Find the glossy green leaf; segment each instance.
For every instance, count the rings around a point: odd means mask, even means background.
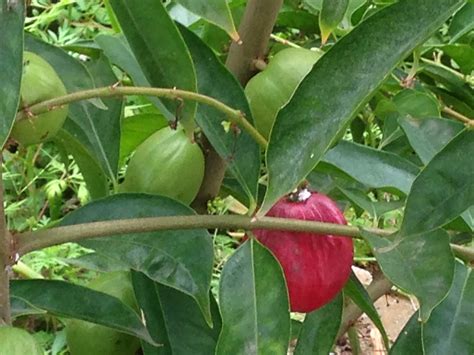
[[[319,27],[320,25],[322,44],[326,43],[330,35],[337,27],[344,17],[348,8],[349,0],[322,0],[322,6],[319,17]]]
[[[220,112],[206,105],[198,105],[197,121],[209,140],[220,156],[226,160],[231,171],[246,192],[250,200],[256,199],[260,166],[260,150],[258,145],[247,132],[243,131],[237,134],[232,131],[225,132],[223,124],[227,122],[227,117]],[[235,78],[222,64],[210,48],[205,45],[197,36],[183,27],[179,27],[194,60],[198,80],[198,87],[199,93],[213,97],[227,104],[244,112],[247,118],[252,121],[250,110],[243,89]]]
[[[406,194],[410,191],[411,186],[416,176],[419,172],[419,168],[413,164],[395,154],[374,149],[369,147],[346,141],[341,141],[337,146],[327,152],[323,158],[323,161],[336,167],[363,184],[372,188],[394,188]]]
[[[104,197],[109,194],[109,183],[106,175],[97,159],[83,146],[79,140],[63,128],[58,133],[54,138],[55,143],[61,146],[66,151],[72,155],[80,170],[85,182],[91,198],[96,199]],[[70,127],[74,125],[74,122],[70,122]],[[81,130],[77,127],[77,131]]]
[[[474,160],[471,155],[465,152],[474,152],[474,131],[464,130],[449,142],[427,165],[413,183],[412,188],[407,200],[404,218],[400,231],[401,235],[409,235],[433,230],[451,221],[471,207],[474,201]]]
[[[390,350],[389,354],[394,355],[421,354],[425,354],[423,348],[421,328],[421,323],[417,312],[415,312],[400,333],[394,344]]]
[[[143,274],[139,273],[133,273],[133,282],[138,302],[144,313],[148,330],[155,341],[161,345],[157,348],[143,342],[144,355],[159,354],[172,354],[176,355],[199,354],[214,354],[221,327],[220,315],[216,301],[211,293],[212,328],[207,324],[194,300],[190,297],[172,288],[155,283]]]
[[[452,43],[457,41],[461,37],[465,34],[474,29],[474,3],[470,2],[472,3],[467,3],[456,13],[451,22],[448,32],[448,34],[452,37],[451,40]]]
[[[142,113],[122,119],[120,151],[120,162],[123,163],[126,158],[142,143],[155,132],[169,125],[166,120],[161,114],[147,113]]]
[[[344,305],[342,293],[339,293],[333,300],[321,308],[306,315],[302,328],[299,335],[294,355],[326,355],[330,353],[334,345],[341,321],[342,317],[343,305]]]
[[[112,6],[126,38],[150,85],[154,87],[176,88],[196,92],[196,77],[191,57],[178,30],[168,14],[161,1],[147,0],[109,0]],[[186,101],[180,113],[180,121],[189,133],[194,129],[194,117],[196,110],[196,102]],[[175,113],[181,103],[177,99],[173,102],[168,100],[163,102],[171,112]]]
[[[289,104],[281,110],[274,125],[266,157],[269,174],[268,188],[263,206],[258,214],[263,215],[281,196],[295,188],[316,165],[330,146],[360,109],[370,98],[397,64],[426,39],[458,8],[463,4],[462,0],[402,0],[381,10],[367,19],[339,41],[320,59],[298,88]]]
[[[8,0],[0,0],[0,61],[2,68],[0,72],[0,145],[3,147],[7,139],[15,118],[20,98],[20,92],[22,71],[23,65],[22,61],[23,55],[23,34],[24,12],[24,1],[19,1],[12,3]]]
[[[425,350],[427,354],[439,355],[448,354],[474,354],[474,327],[471,325],[474,318],[474,274],[471,269],[456,261],[455,275],[452,287],[447,297],[433,312],[428,322],[422,326],[423,341]]]
[[[51,280],[20,280],[22,281],[11,281],[11,292],[12,296],[22,299],[31,305],[59,317],[63,317],[79,319],[113,328],[128,334],[133,335],[148,342],[154,343],[143,323],[133,309],[127,306],[115,297],[84,287],[61,281]]]
[[[238,354],[257,354],[261,355],[286,354],[290,335],[290,322],[288,296],[282,269],[271,253],[255,240],[250,239],[241,246],[225,264],[221,275],[219,297],[223,325],[216,352],[217,355]]]
[[[384,342],[386,348],[388,349],[390,344],[388,337],[379,315],[375,307],[373,302],[368,293],[355,274],[352,271],[350,278],[346,284],[344,288],[344,295],[349,297],[372,321],[378,329],[382,335]]]
[[[342,187],[337,184],[338,189],[342,192],[345,197],[353,203],[371,215],[375,218],[377,218],[388,212],[404,207],[404,200],[389,201],[374,201],[363,191],[353,188],[347,187]]]
[[[434,231],[403,238],[388,239],[380,237],[363,230],[362,235],[369,244],[384,274],[398,287],[417,297],[420,302],[420,316],[423,321],[427,321],[431,312],[446,296],[451,286],[454,272],[454,260],[449,243],[449,235],[443,230],[439,229]],[[433,265],[436,265],[436,272],[433,272]]]
[[[440,47],[444,53],[450,57],[459,65],[460,69],[463,74],[468,75],[474,70],[474,49],[472,45],[466,44],[450,44],[452,45],[447,45]]]
[[[405,116],[409,115],[416,118],[431,117],[440,117],[440,105],[435,96],[429,92],[411,89],[405,89],[395,95],[393,101],[400,115]]]
[[[463,101],[472,108],[474,108],[474,93],[468,81],[464,79],[464,77],[455,71],[451,69],[433,62],[434,63],[430,62],[423,64],[422,73],[430,77],[450,91],[452,95],[453,95],[460,100]]]
[[[99,163],[104,173],[112,179],[115,179],[118,168],[118,154],[120,134],[120,119],[122,107],[120,100],[109,99],[104,101],[94,100],[82,101],[69,105],[69,116],[63,128],[78,140]],[[111,70],[102,58],[95,68],[90,69],[102,71],[96,78],[97,84],[92,78],[90,71],[79,61],[75,59],[59,48],[40,41],[31,36],[25,36],[25,48],[39,55],[45,59],[55,68],[65,85],[69,93],[93,88],[97,85],[107,85],[114,84],[117,80]]]
[[[12,295],[10,296],[10,300],[11,314],[12,318],[20,317],[30,315],[46,314],[47,312],[46,311],[39,308],[35,307],[29,303],[25,300],[21,298]]]
[[[399,118],[399,123],[408,138],[410,144],[425,165],[440,151],[464,128],[464,125],[458,122],[451,120],[436,118],[427,118],[421,119],[410,117]]]
[[[93,39],[98,45],[110,62],[121,69],[129,75],[135,86],[140,86],[149,87],[150,84],[145,75],[137,60],[133,54],[131,48],[122,34],[110,35],[104,34],[100,34]],[[169,120],[175,120],[174,113],[170,113],[166,107],[161,102],[158,98],[150,97],[149,99],[160,111]]]
[[[226,0],[177,0],[178,3],[192,12],[204,18],[208,21],[222,28],[232,37],[234,41],[239,41],[240,38],[235,27],[231,12]]]
[[[142,272],[155,281],[177,289],[193,297],[198,303],[206,318],[210,323],[209,298],[209,292],[213,261],[212,239],[205,229],[178,231],[162,231],[132,234],[87,240],[81,243],[85,247],[93,249],[99,254],[127,265],[130,269]],[[142,194],[119,194],[93,202],[66,216],[62,224],[67,225],[106,220],[179,215],[189,215],[194,213],[191,209],[169,198]]]

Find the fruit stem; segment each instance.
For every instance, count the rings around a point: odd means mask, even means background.
[[[193,92],[176,89],[141,87],[122,87],[109,86],[105,87],[79,91],[35,104],[22,110],[17,113],[16,119],[20,120],[28,118],[28,114],[36,115],[54,110],[68,104],[83,100],[95,98],[120,97],[130,95],[138,95],[158,97],[175,100],[178,99],[184,99],[191,100],[211,106],[225,114],[231,122],[236,124],[243,128],[262,148],[266,148],[267,144],[266,140],[245,117],[244,113],[239,110],[234,109],[211,97]]]

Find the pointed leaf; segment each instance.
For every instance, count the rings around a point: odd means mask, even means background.
[[[295,188],[316,165],[330,146],[359,110],[369,99],[396,65],[444,23],[454,11],[463,4],[462,0],[402,0],[379,11],[367,19],[334,45],[316,64],[313,69],[300,85],[289,104],[280,111],[273,128],[266,157],[269,174],[269,184],[264,203],[258,214],[264,215],[281,196]]]
[[[450,42],[452,43],[455,42],[465,34],[474,28],[474,3],[468,2],[456,13],[451,22],[448,32],[448,34],[452,37]]]
[[[344,295],[348,296],[359,308],[361,310],[369,317],[380,332],[383,338],[386,349],[389,349],[390,343],[386,332],[382,322],[373,302],[368,293],[355,274],[352,271],[350,278],[344,288]]]
[[[206,318],[210,322],[211,317],[209,307],[209,293],[213,262],[212,239],[205,229],[180,231],[163,231],[131,234],[104,238],[91,239],[80,243],[85,247],[93,249],[99,254],[126,265],[133,270],[142,272],[155,281],[177,289],[193,297],[198,303]],[[66,216],[62,224],[69,225],[90,222],[143,217],[176,216],[190,215],[194,213],[191,209],[175,201],[165,197],[140,194],[119,194],[93,202]]]
[[[22,281],[11,281],[11,292],[12,296],[23,300],[34,307],[44,310],[56,316],[79,319],[113,328],[128,334],[136,336],[148,342],[154,343],[144,325],[133,309],[123,303],[118,299],[109,295],[84,287],[61,281],[51,280],[20,280]]]
[[[430,232],[403,238],[399,238],[392,240],[380,237],[363,230],[362,235],[368,242],[384,274],[396,285],[402,289],[416,296],[419,300],[421,305],[420,312],[421,319],[426,322],[432,310],[445,298],[452,284],[454,269],[454,258],[451,252],[448,233],[441,229]],[[433,272],[433,265],[436,265],[436,272]]]
[[[286,354],[290,333],[290,322],[288,297],[282,269],[271,253],[255,240],[250,239],[241,246],[231,257],[225,265],[221,276],[219,296],[223,325],[216,352],[217,355],[238,354]]]
[[[229,168],[246,192],[251,201],[256,199],[259,174],[260,170],[260,150],[258,144],[243,130],[237,135],[230,131],[226,133],[223,126],[227,118],[220,112],[206,105],[198,105],[197,121],[209,140],[220,156],[228,161]],[[249,106],[243,90],[237,80],[224,66],[212,50],[208,47],[194,34],[185,28],[181,26],[179,27],[194,60],[198,81],[198,89],[199,93],[210,96],[245,113],[246,117],[252,122],[252,118]]]
[[[413,164],[395,154],[378,150],[351,142],[345,141],[341,141],[337,146],[327,152],[323,158],[323,161],[337,167],[358,181],[367,186],[373,188],[394,188],[406,194],[410,191],[411,186],[416,176],[419,172],[419,168]],[[357,164],[353,164],[356,160]]]
[[[221,326],[220,316],[216,301],[211,293],[212,328],[206,322],[196,302],[190,297],[172,288],[164,286],[154,282],[143,274],[134,272],[132,277],[138,304],[143,311],[148,329],[151,335],[161,346],[155,347],[149,344],[144,343],[144,355],[157,354],[172,354],[176,355],[199,354],[214,354]]]
[[[343,307],[343,301],[342,292],[330,302],[323,307],[306,315],[301,331],[300,331],[295,351],[295,355],[325,355],[330,354],[336,340],[336,337],[341,323]]]
[[[429,163],[416,179],[413,184],[412,189],[408,197],[403,223],[400,231],[401,235],[407,235],[419,233],[435,229],[451,221],[471,207],[474,201],[474,160],[471,155],[465,152],[474,152],[474,131],[464,130],[449,142],[442,151],[437,154]]]
[[[235,27],[231,12],[226,0],[177,0],[177,2],[190,11],[202,17],[208,21],[222,28],[231,36],[233,40],[237,42],[240,38]]]
[[[23,35],[24,11],[24,2],[20,1],[12,2],[8,0],[0,0],[0,62],[1,64],[0,77],[0,145],[3,147],[7,139],[15,118],[20,98],[20,91],[23,63],[22,64],[23,52]]]
[[[66,130],[63,127],[54,138],[56,144],[61,145],[66,151],[72,155],[80,170],[84,178],[87,188],[92,199],[96,199],[104,197],[109,194],[109,184],[106,175],[97,159],[88,151],[84,145]],[[70,128],[75,122],[70,122]]]
[[[396,341],[390,350],[389,354],[392,355],[422,354],[424,354],[422,339],[421,327],[421,323],[419,320],[419,316],[417,312],[415,312],[400,333]]]
[[[161,1],[147,0],[109,0],[112,6],[126,38],[150,85],[156,87],[176,88],[196,92],[196,78],[192,60],[181,36],[175,25],[169,16]],[[181,114],[180,121],[189,133],[194,129],[194,117],[197,103],[189,101],[184,104]],[[181,103],[168,101],[163,103],[174,114]]]
[[[425,350],[427,354],[474,354],[474,328],[471,323],[474,318],[474,274],[471,269],[456,261],[455,275],[452,287],[447,297],[433,312],[428,322],[422,326],[423,340]]]
[[[320,25],[322,43],[325,44],[327,41],[330,35],[337,27],[344,17],[348,8],[349,0],[323,0],[319,18],[319,27]]]
[[[463,130],[464,125],[458,122],[451,120],[436,118],[426,118],[420,119],[407,116],[399,119],[399,123],[406,135],[412,147],[425,165],[455,137],[459,132]]]

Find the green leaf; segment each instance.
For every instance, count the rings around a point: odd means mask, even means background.
[[[117,66],[129,75],[135,86],[140,86],[149,87],[150,85],[144,73],[126,40],[122,34],[113,35],[99,34],[94,40],[99,46],[112,64]],[[150,97],[149,99],[161,112],[168,120],[175,120],[174,114],[170,113],[166,107],[161,102],[157,97]]]
[[[451,37],[450,43],[455,42],[465,34],[474,29],[474,3],[470,2],[465,4],[459,11],[457,11],[451,22],[448,33]]]
[[[400,235],[409,235],[433,230],[453,220],[473,205],[474,197],[474,160],[471,155],[465,152],[474,152],[474,131],[464,130],[451,140],[448,145],[432,159],[415,180],[407,200],[404,218],[400,231]]]
[[[439,103],[434,95],[429,92],[411,89],[405,89],[395,95],[393,101],[400,115],[405,116],[409,115],[416,118],[431,117],[440,117],[440,110]]]
[[[352,271],[350,278],[346,284],[344,288],[344,295],[349,297],[359,308],[361,310],[369,317],[380,332],[383,338],[386,349],[389,349],[390,343],[386,332],[379,315],[369,295],[364,287]]]
[[[235,135],[231,130],[225,133],[223,125],[228,120],[222,113],[206,105],[198,105],[197,122],[219,155],[227,161],[231,172],[237,179],[252,202],[256,200],[260,165],[260,150],[258,145],[247,132],[243,131]],[[222,64],[211,49],[194,34],[180,25],[181,32],[192,55],[197,73],[199,93],[213,97],[220,101],[240,110],[245,113],[246,117],[252,122],[252,118],[249,106],[243,90],[237,80]]]
[[[466,75],[470,75],[473,70],[474,72],[474,49],[471,45],[465,44],[450,44],[452,45],[447,45],[440,47],[441,50],[455,61],[459,66],[462,73]]]
[[[168,14],[161,1],[147,0],[109,0],[112,6],[126,38],[150,85],[154,87],[176,88],[196,92],[196,78],[192,60],[184,42],[178,30]],[[180,115],[180,121],[190,135],[194,128],[194,117],[196,110],[196,103],[190,101],[185,103]],[[177,100],[173,102],[168,100],[163,103],[171,112],[175,113],[181,103]]]
[[[360,190],[353,188],[347,187],[347,188],[337,185],[338,188],[345,196],[349,200],[354,204],[364,210],[375,218],[379,217],[386,213],[403,207],[405,203],[403,200],[389,201],[372,201],[366,193]]]
[[[231,257],[224,266],[221,277],[219,293],[219,298],[223,324],[216,352],[217,355],[238,354],[286,354],[290,335],[290,322],[288,296],[282,269],[271,253],[254,239],[250,239],[243,244]]]
[[[172,288],[164,286],[154,282],[141,273],[133,273],[133,282],[138,302],[144,313],[148,330],[155,341],[162,346],[156,347],[142,342],[145,355],[156,354],[172,354],[176,355],[199,354],[214,354],[221,326],[221,321],[218,307],[214,297],[210,294],[211,300],[212,328],[207,324],[194,300],[187,295]]]
[[[465,80],[463,76],[455,71],[449,68],[433,62],[423,63],[422,73],[428,76],[446,88],[458,99],[463,101],[472,108],[474,108],[474,93],[470,85],[467,80]]]
[[[415,295],[420,302],[420,317],[425,323],[428,319],[431,312],[446,296],[452,284],[454,269],[454,260],[449,243],[449,235],[443,230],[439,229],[434,231],[403,238],[389,239],[380,237],[363,230],[362,235],[369,244],[384,274],[397,286],[411,294]],[[433,272],[433,265],[436,265],[436,272]]]
[[[474,318],[474,274],[471,269],[456,261],[455,276],[452,287],[447,297],[433,312],[428,322],[422,326],[423,341],[425,350],[427,354],[474,354],[474,328],[471,323]]]
[[[295,188],[316,165],[327,150],[348,125],[350,121],[370,98],[397,64],[426,39],[458,8],[463,4],[462,0],[402,0],[379,11],[367,19],[339,41],[317,62],[313,69],[300,85],[289,104],[279,112],[271,136],[266,158],[269,175],[268,189],[259,215],[264,215],[281,196]]]
[[[412,147],[425,165],[429,163],[433,157],[447,145],[459,132],[463,130],[464,125],[458,122],[451,120],[436,118],[426,118],[422,119],[410,117],[399,118],[399,123],[406,135]]]
[[[90,195],[92,199],[96,199],[104,197],[109,194],[109,185],[107,177],[100,164],[96,158],[72,135],[67,131],[63,127],[54,138],[56,144],[60,145],[72,155],[80,170],[85,182]],[[76,123],[70,122],[70,127]]]
[[[416,311],[410,319],[400,333],[396,341],[390,350],[389,354],[392,355],[425,354],[423,348],[421,328],[421,323],[419,319],[418,313]]]
[[[202,17],[208,21],[220,27],[230,35],[234,41],[238,42],[240,39],[234,24],[233,18],[226,0],[177,0],[177,2],[190,11]]]
[[[11,316],[14,318],[30,315],[46,314],[47,312],[36,307],[30,304],[25,300],[11,295],[10,298]]]
[[[320,12],[319,19],[319,24],[321,32],[321,39],[323,44],[326,43],[330,35],[337,27],[344,17],[348,8],[349,0],[323,0],[322,4],[322,8]]]
[[[76,138],[100,164],[104,173],[112,179],[116,178],[118,167],[118,154],[120,134],[120,118],[122,107],[120,100],[110,99],[103,101],[96,99],[69,104],[69,116],[63,128]],[[25,48],[39,55],[49,62],[56,70],[67,88],[68,93],[94,88],[95,84],[89,70],[79,61],[68,55],[65,51],[34,38],[33,36],[25,36]],[[108,65],[102,57],[93,69],[103,72],[96,77],[98,85],[107,85],[114,84],[117,80]]]
[[[24,1],[19,1],[12,3],[8,0],[0,0],[0,62],[2,66],[0,74],[0,145],[3,147],[7,139],[15,118],[20,99],[20,92],[22,72],[23,65],[22,61],[23,55],[23,35],[24,11]]]
[[[121,133],[120,156],[121,166],[127,157],[142,143],[155,132],[169,125],[166,120],[162,115],[153,113],[144,113],[124,118],[122,121]]]
[[[211,319],[209,307],[209,293],[213,262],[212,239],[205,229],[178,231],[161,231],[145,233],[139,233],[91,239],[80,243],[86,247],[95,250],[98,254],[126,265],[133,270],[142,272],[155,281],[177,289],[187,294],[196,300],[209,323]],[[68,215],[63,220],[62,225],[70,225],[98,221],[144,217],[175,216],[183,216],[195,214],[191,209],[175,201],[165,197],[140,194],[119,194],[91,203]]]
[[[378,150],[362,145],[345,141],[341,141],[337,146],[327,152],[323,158],[323,161],[332,165],[343,171],[361,183],[372,188],[394,188],[406,194],[410,191],[411,186],[416,176],[419,172],[419,168],[413,164],[395,154]]]
[[[19,298],[36,308],[47,311],[55,316],[73,318],[82,320],[106,326],[137,337],[151,343],[154,343],[143,323],[133,309],[123,303],[115,297],[84,287],[61,281],[53,280],[22,280],[20,281],[11,281],[11,293],[13,297]]]
[[[301,331],[300,331],[295,351],[295,355],[326,355],[331,353],[340,325],[342,317],[343,305],[343,300],[342,293],[339,293],[334,299],[323,307],[306,315]]]

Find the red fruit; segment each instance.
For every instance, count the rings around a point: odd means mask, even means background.
[[[304,232],[295,232],[268,230],[255,230],[254,234],[261,243],[271,250],[283,268],[289,292],[291,310],[295,312],[310,312],[326,304],[334,298],[344,286],[350,275],[353,256],[353,244],[352,239],[346,237],[330,235],[320,235]],[[309,197],[295,201],[286,197],[276,203],[267,214],[268,216],[309,220],[340,224],[347,224],[346,220],[334,201],[325,195],[315,192],[303,191],[308,193]]]

